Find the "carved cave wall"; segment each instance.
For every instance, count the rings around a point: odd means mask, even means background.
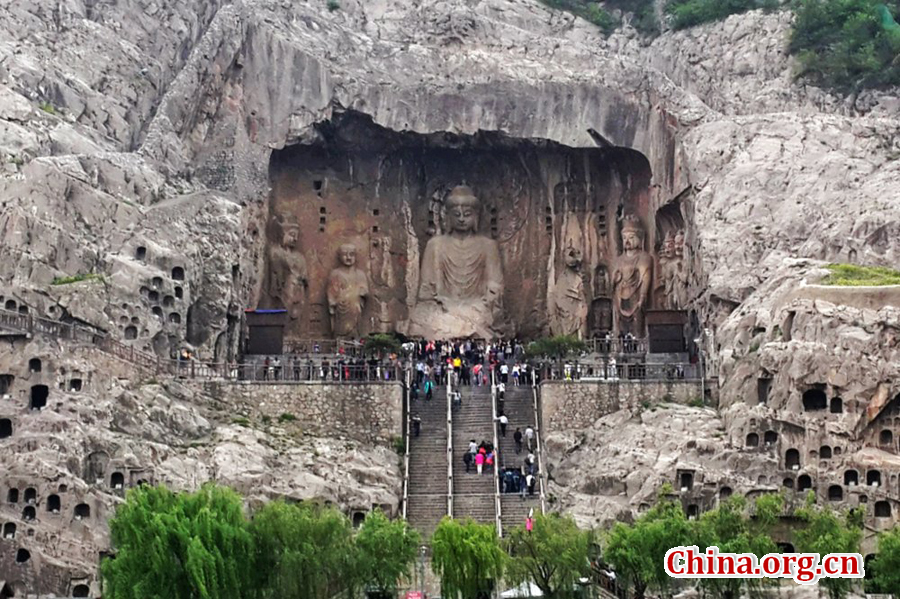
[[[264,308],[288,308],[291,313],[286,338],[326,338],[332,336],[325,291],[329,274],[338,264],[338,247],[349,242],[357,248],[357,267],[367,274],[370,289],[360,323],[360,333],[403,331],[418,290],[420,257],[429,238],[446,230],[442,217],[442,202],[455,185],[468,184],[481,201],[479,232],[499,242],[504,274],[503,306],[515,334],[527,339],[550,333],[548,307],[565,264],[565,250],[572,246],[581,252],[580,274],[588,316],[585,330],[588,335],[613,328],[611,276],[622,250],[621,225],[623,217],[636,214],[644,228],[643,249],[653,254],[656,274],[647,308],[671,308],[657,255],[664,252],[665,240],[686,226],[678,200],[653,211],[650,166],[644,154],[625,148],[573,148],[542,140],[511,139],[493,132],[461,137],[446,133],[427,135],[391,132],[356,116],[345,116],[320,128],[320,139],[313,145],[296,145],[272,152],[270,163],[271,190],[267,228],[267,266],[257,306]],[[296,227],[297,243],[277,257],[285,230]],[[302,269],[304,282],[285,286],[285,279],[299,280],[297,271]]]

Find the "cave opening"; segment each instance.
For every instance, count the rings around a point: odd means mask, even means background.
[[[803,405],[805,411],[818,411],[825,410],[828,406],[828,402],[827,397],[823,389],[817,387],[815,388],[809,389],[803,393],[802,399]]]
[[[46,385],[35,385],[31,387],[30,400],[29,406],[31,410],[41,410],[46,406],[49,395],[49,387]]]
[[[361,306],[346,328],[349,337],[362,337],[371,332],[413,332],[420,285],[427,270],[409,262],[409,255],[424,261],[427,247],[454,230],[448,207],[454,188],[466,185],[474,213],[466,225],[480,240],[485,256],[498,247],[503,259],[500,290],[505,322],[488,324],[525,340],[545,336],[547,329],[562,331],[567,323],[534,319],[535,305],[551,315],[548,302],[581,272],[583,292],[576,323],[585,338],[632,326],[642,339],[651,326],[662,332],[660,341],[683,347],[685,295],[676,276],[687,238],[684,202],[675,197],[653,211],[650,161],[638,151],[622,147],[575,148],[544,140],[510,138],[496,132],[479,132],[473,135],[421,134],[386,130],[360,114],[348,110],[319,125],[318,145],[293,145],[272,152],[269,164],[271,191],[266,231],[265,268],[256,300],[259,309],[286,309],[290,315],[283,335],[289,340],[332,338],[338,332],[329,310],[328,283],[334,276],[361,281],[356,299]],[[615,265],[623,252],[627,234],[636,239],[631,247],[650,264],[664,264],[642,302],[639,318],[624,324],[613,318]],[[344,264],[338,252],[349,244],[356,254]],[[578,250],[569,258],[565,253],[569,247]],[[428,326],[439,327],[438,321],[426,321]],[[678,339],[665,337],[671,329]]]
[[[10,419],[4,418],[0,420],[0,439],[3,439],[11,437],[13,433],[12,423]]]
[[[746,447],[758,447],[759,443],[759,435],[756,433],[749,433],[746,438]]]

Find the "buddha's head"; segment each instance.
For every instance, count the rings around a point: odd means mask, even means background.
[[[454,188],[450,193],[445,202],[445,212],[450,232],[469,233],[477,233],[479,221],[479,201],[469,186],[461,185]]]
[[[576,268],[580,266],[582,262],[582,253],[579,249],[570,246],[566,249],[565,256],[565,262],[568,267],[572,268]]]
[[[667,258],[671,258],[674,256],[675,238],[674,233],[670,231],[666,236],[663,243],[661,247],[660,256]]]
[[[685,235],[684,230],[678,230],[674,236],[673,247],[673,255],[679,258],[683,256],[684,252],[684,243]]]
[[[351,244],[342,244],[338,251],[339,262],[346,267],[353,267],[356,263],[356,247]]]
[[[292,225],[284,225],[283,227],[282,246],[287,249],[295,249],[299,237],[299,227]]]
[[[644,232],[643,227],[639,219],[636,215],[630,215],[625,217],[622,227],[622,237],[623,247],[625,251],[638,251],[643,249],[643,240]]]

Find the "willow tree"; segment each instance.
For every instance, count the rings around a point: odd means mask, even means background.
[[[507,550],[511,558],[508,563],[506,579],[513,584],[532,582],[539,588],[545,597],[557,599],[572,597],[578,580],[590,575],[589,551],[593,541],[593,531],[580,530],[572,517],[556,514],[542,515],[535,516],[532,531],[528,531],[524,525],[514,528],[506,541]]]
[[[353,531],[349,520],[336,509],[309,502],[294,504],[277,501],[265,505],[253,518],[251,528],[257,546],[257,560],[254,574],[257,588],[263,598],[296,599],[328,599],[344,591],[350,595],[359,585],[359,565],[353,541]]]
[[[486,599],[490,596],[495,581],[502,577],[506,557],[500,545],[494,525],[480,524],[468,518],[464,521],[456,520],[445,517],[438,525],[432,537],[432,567],[441,580],[442,596],[454,599]]]
[[[798,552],[823,554],[832,553],[859,553],[862,537],[864,512],[858,508],[842,513],[835,512],[828,507],[818,507],[815,502],[815,494],[810,490],[804,506],[794,512],[805,525],[795,530],[794,536]],[[842,599],[848,596],[856,583],[856,579],[842,578],[823,578],[817,582],[827,593],[829,599]]]
[[[745,497],[736,495],[719,504],[716,508],[703,514],[692,529],[690,545],[696,545],[702,551],[711,546],[716,546],[721,553],[752,553],[761,559],[765,554],[778,552],[778,546],[770,535],[784,509],[784,497],[775,493],[759,496],[751,506]],[[711,596],[733,599],[744,594],[754,596],[766,585],[774,584],[772,579],[737,578],[706,578],[700,580],[699,586]]]
[[[409,527],[406,521],[400,519],[391,521],[381,510],[375,510],[367,515],[355,540],[358,562],[358,573],[362,583],[375,589],[381,597],[396,597],[398,584],[401,579],[408,577],[410,569],[416,558],[420,537],[418,533]]]
[[[632,524],[617,523],[609,534],[604,553],[605,561],[612,565],[617,575],[633,587],[635,599],[642,599],[648,589],[655,589],[664,592],[670,588],[673,579],[665,572],[664,565],[666,552],[673,547],[692,544],[687,542],[690,538],[690,524],[686,518],[680,504],[670,498],[671,486],[664,485],[657,502],[653,507],[643,514]]]
[[[878,548],[876,556],[869,566],[873,572],[866,572],[867,576],[871,575],[872,579],[870,583],[873,589],[866,588],[867,592],[874,592],[889,593],[900,589],[900,528],[893,528],[892,530],[881,533],[878,538]]]
[[[176,494],[163,487],[140,487],[131,490],[110,523],[112,542],[116,549],[115,559],[105,559],[101,566],[105,597],[112,599],[239,599],[251,596],[251,574],[254,557],[254,543],[244,516],[241,497],[231,490],[207,484],[197,492]]]

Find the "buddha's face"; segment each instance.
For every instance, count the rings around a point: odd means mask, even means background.
[[[581,263],[582,259],[581,252],[577,249],[573,248],[569,248],[565,255],[565,262],[567,266],[573,268],[578,267]]]
[[[299,229],[291,227],[285,230],[283,237],[283,245],[285,248],[292,249],[296,246],[299,236]]]
[[[475,206],[464,204],[456,204],[449,207],[448,212],[449,226],[452,231],[462,233],[475,232],[477,228],[477,211]]]
[[[636,230],[627,229],[622,232],[623,245],[625,250],[640,250],[642,246],[640,234]]]
[[[675,240],[674,236],[670,235],[665,238],[661,253],[663,257],[672,257],[674,254]]]
[[[356,261],[356,251],[354,247],[350,246],[342,246],[339,250],[339,259],[342,264],[347,267],[351,267],[355,265]]]

